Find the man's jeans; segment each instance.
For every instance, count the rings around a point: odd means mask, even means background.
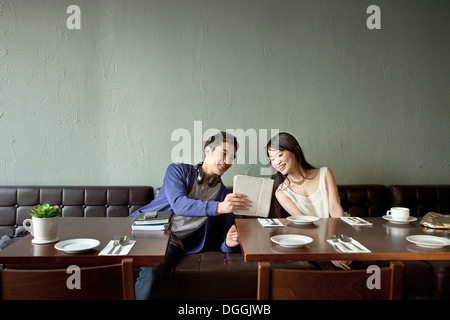
[[[181,255],[183,251],[181,248],[171,243],[169,243],[165,257],[165,261],[156,267],[141,267],[140,269],[139,276],[135,284],[135,294],[136,300],[147,300],[156,298],[165,281],[168,277],[172,271],[177,261]]]

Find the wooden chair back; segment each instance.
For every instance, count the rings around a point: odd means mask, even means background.
[[[374,288],[370,289],[367,283],[376,284],[368,278],[375,274],[369,273],[365,270],[331,271],[313,270],[281,269],[271,268],[270,263],[266,262],[259,263],[258,275],[259,279],[258,294],[258,299],[263,300],[378,300],[397,300],[401,299],[401,295],[403,272],[403,264],[399,261],[391,261],[389,267],[379,269],[380,289]]]
[[[126,258],[119,264],[90,267],[84,267],[79,269],[80,282],[80,288],[71,288],[77,282],[69,278],[76,273],[67,272],[67,269],[6,269],[0,271],[0,292],[2,300],[132,300],[135,298],[134,289],[133,266],[133,259]]]

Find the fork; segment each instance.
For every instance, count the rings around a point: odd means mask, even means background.
[[[333,239],[332,237],[332,240],[334,243],[342,245],[343,247],[349,251],[355,251],[353,250],[341,240],[340,240],[335,234]]]
[[[342,250],[341,244],[342,245],[343,245],[336,236],[335,234],[333,238],[331,238],[332,241],[338,248],[339,249],[343,252],[346,250]]]
[[[113,245],[109,252],[106,254],[112,254],[115,248],[119,245],[119,240],[120,242],[121,237],[120,235],[116,235],[114,239]]]

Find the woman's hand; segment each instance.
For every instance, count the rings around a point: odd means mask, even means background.
[[[226,237],[226,245],[229,247],[234,247],[238,245],[239,245],[239,238],[236,227],[235,225],[232,225],[229,230]]]
[[[350,264],[353,262],[351,261],[342,260],[339,260],[335,261],[331,261],[335,266],[344,270],[349,270],[351,269]]]
[[[236,210],[247,210],[250,205],[251,201],[247,199],[246,195],[239,193],[228,193],[223,202],[219,202],[216,210],[218,214],[232,213]]]

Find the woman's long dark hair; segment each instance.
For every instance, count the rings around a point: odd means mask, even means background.
[[[317,167],[312,166],[305,158],[302,150],[298,142],[292,135],[288,133],[283,132],[274,136],[268,143],[266,147],[266,152],[269,157],[269,149],[273,150],[286,151],[292,152],[294,154],[297,161],[299,171],[303,178],[307,178],[302,175],[302,172],[310,169],[314,169]],[[275,196],[275,193],[279,186],[286,180],[287,176],[282,174],[282,173],[278,171],[271,177],[274,181],[274,185],[273,189],[271,207],[270,216],[279,218],[280,217],[285,217],[289,215],[279,203]]]

